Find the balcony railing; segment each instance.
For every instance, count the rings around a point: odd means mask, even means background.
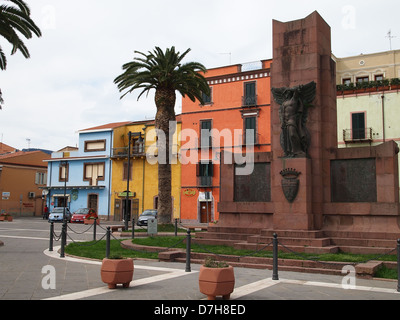
[[[343,130],[343,138],[344,142],[348,143],[365,142],[371,142],[373,139],[373,132],[372,128],[362,128],[360,129],[347,129]]]
[[[201,176],[197,177],[197,185],[200,187],[212,187],[212,176]]]
[[[257,106],[258,96],[256,95],[254,96],[243,96],[242,99],[242,107],[250,107]]]
[[[120,148],[113,148],[112,157],[115,158],[127,158],[128,156],[128,147],[122,147]],[[131,148],[131,157],[140,156],[144,156],[145,154],[145,149],[144,144],[137,144],[132,147]]]

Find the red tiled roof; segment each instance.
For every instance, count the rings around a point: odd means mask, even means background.
[[[81,130],[78,132],[90,131],[94,130],[111,129],[121,126],[126,125],[131,123],[131,121],[125,121],[127,122],[123,122],[111,123],[94,127]]]
[[[0,142],[0,155],[12,152],[15,152],[16,149],[12,147]]]

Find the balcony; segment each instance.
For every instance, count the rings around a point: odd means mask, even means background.
[[[138,157],[145,156],[145,147],[143,143],[139,144],[135,144],[131,149],[131,157]],[[128,147],[123,147],[119,148],[113,148],[112,153],[112,158],[117,158],[115,159],[122,158],[127,158],[128,156]]]
[[[200,187],[212,187],[212,176],[198,176],[197,179],[197,186]]]
[[[368,142],[372,142],[373,140],[373,132],[372,128],[365,128],[363,129],[347,129],[343,130],[343,139],[345,143],[351,143]]]
[[[250,95],[248,96],[243,96],[242,99],[242,107],[253,107],[257,106],[258,98],[258,96],[256,95]]]

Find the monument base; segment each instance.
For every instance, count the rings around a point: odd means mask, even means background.
[[[274,206],[273,225],[275,229],[286,230],[284,229],[297,230],[314,230],[314,221],[312,197],[312,173],[311,160],[306,158],[280,158],[273,161],[271,167],[272,175],[272,199]]]

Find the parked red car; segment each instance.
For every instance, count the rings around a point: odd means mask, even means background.
[[[82,208],[73,213],[71,220],[72,223],[82,222],[83,223],[85,219],[87,219],[90,217],[98,218],[97,214],[93,209],[87,208]]]

